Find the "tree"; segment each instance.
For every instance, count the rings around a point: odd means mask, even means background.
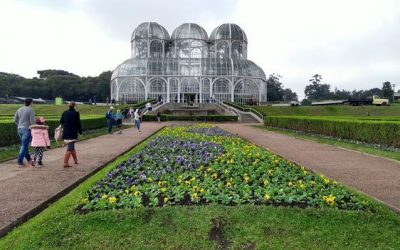
[[[285,103],[286,102],[294,101],[298,101],[298,97],[296,93],[291,90],[290,88],[287,88],[283,90],[283,95]]]
[[[267,80],[267,100],[272,102],[281,101],[283,100],[283,85],[280,81],[280,80],[282,77],[283,76],[274,73],[272,74],[271,74]]]
[[[383,84],[382,89],[382,93],[383,97],[391,100],[393,98],[394,92],[394,91],[390,82],[389,81],[385,81]]]
[[[322,76],[318,74],[316,74],[308,81],[312,83],[308,85],[307,85],[304,92],[307,99],[312,100],[318,100],[327,99],[331,97],[332,95],[330,91],[330,85],[328,84],[321,84]]]

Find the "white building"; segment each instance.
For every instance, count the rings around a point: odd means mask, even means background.
[[[266,77],[262,69],[247,58],[247,47],[248,43],[246,35],[242,29],[236,24],[223,24],[214,29],[209,37],[204,29],[195,23],[185,23],[176,28],[170,37],[166,29],[157,23],[147,22],[139,25],[133,32],[131,39],[131,57],[118,66],[113,72],[111,80],[111,98],[121,102],[139,102],[149,98],[157,99],[161,97],[168,102],[206,102],[213,97],[218,100],[242,103],[247,103],[254,98],[258,102],[265,102],[267,97]]]

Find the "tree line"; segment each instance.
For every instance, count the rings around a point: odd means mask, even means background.
[[[13,97],[11,96],[24,97],[41,98],[47,100],[54,100],[55,97],[63,97],[64,100],[70,100],[86,102],[95,98],[97,102],[105,102],[110,95],[110,87],[111,71],[106,71],[95,77],[81,77],[72,73],[62,70],[41,70],[37,72],[39,77],[29,78],[25,78],[18,75],[0,72],[0,97]]]
[[[96,99],[97,102],[105,102],[110,95],[110,87],[111,71],[106,71],[95,77],[81,77],[67,71],[61,70],[39,70],[38,77],[30,78],[25,78],[18,75],[0,72],[0,98],[16,96],[37,98],[41,98],[47,100],[54,100],[54,98],[59,96],[66,100],[72,100],[86,102]],[[318,74],[314,74],[310,80],[304,91],[306,99],[304,100],[304,104],[316,100],[364,99],[376,95],[390,99],[393,95],[394,91],[390,82],[387,81],[382,84],[382,88],[374,88],[366,90],[355,90],[351,91],[345,90],[340,90],[336,88],[332,91],[330,84],[322,83],[322,76]],[[267,80],[267,100],[270,102],[283,102],[298,101],[298,95],[289,88],[286,88],[282,82],[282,76],[274,73],[270,75]]]

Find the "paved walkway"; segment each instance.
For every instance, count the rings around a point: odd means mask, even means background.
[[[242,137],[272,151],[272,152],[315,171],[355,188],[385,203],[396,211],[400,212],[400,162],[390,160],[365,154],[315,142],[295,138],[277,133],[266,131],[243,124],[222,124],[218,126]]]
[[[12,227],[25,221],[38,212],[44,209],[48,203],[59,198],[93,173],[112,160],[160,129],[166,124],[150,123],[144,123],[140,134],[136,129],[132,128],[123,130],[122,134],[105,135],[76,143],[79,165],[73,165],[73,160],[71,156],[70,163],[74,167],[65,169],[63,166],[63,158],[66,148],[61,148],[53,149],[44,153],[44,168],[38,168],[30,167],[18,168],[15,160],[8,161],[0,164],[0,237]],[[32,215],[32,210],[35,211]]]

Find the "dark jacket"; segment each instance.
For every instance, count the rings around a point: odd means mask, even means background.
[[[70,110],[64,111],[64,112],[61,117],[60,122],[63,126],[63,139],[71,140],[72,139],[77,139],[78,137],[78,131],[81,135],[82,133],[82,129],[80,119],[80,114],[73,108],[68,109]]]

